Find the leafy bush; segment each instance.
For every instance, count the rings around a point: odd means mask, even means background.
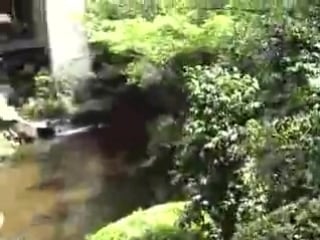
[[[35,119],[40,118],[53,118],[61,116],[72,111],[72,97],[71,88],[67,80],[58,79],[58,80],[51,77],[46,73],[39,72],[35,77],[35,96],[28,99],[27,103],[22,106],[20,112],[26,117]]]
[[[259,85],[256,79],[246,76],[242,76],[236,69],[229,71],[218,66],[212,67],[199,67],[188,70],[186,76],[188,80],[187,85],[191,105],[188,117],[185,124],[183,138],[177,159],[178,171],[177,175],[182,178],[184,182],[188,182],[189,190],[193,198],[196,205],[200,204],[200,208],[205,209],[210,206],[209,214],[221,229],[224,236],[233,233],[235,224],[237,220],[237,209],[244,194],[243,189],[244,181],[239,171],[250,159],[242,145],[246,134],[246,122],[252,118],[256,118],[261,110],[261,103],[256,100],[259,89]]]
[[[291,29],[284,29],[280,35],[283,44],[272,51],[280,51],[270,59],[270,64],[263,68],[263,64],[257,62],[249,72],[253,77],[247,75],[245,69],[236,70],[232,67],[198,67],[187,71],[186,77],[191,107],[184,128],[185,130],[181,146],[177,153],[176,159],[177,165],[177,176],[187,183],[194,206],[191,210],[187,211],[185,222],[192,221],[199,223],[200,219],[194,216],[196,209],[206,209],[219,228],[220,234],[212,233],[212,239],[231,239],[236,230],[238,225],[245,224],[278,208],[296,201],[302,197],[311,198],[319,194],[318,179],[317,174],[319,161],[316,155],[319,151],[318,124],[319,120],[319,89],[308,84],[312,74],[319,67],[311,64],[313,60],[305,56],[305,51],[311,51],[316,57],[319,51],[315,48],[309,48],[312,41],[306,39],[302,49],[296,51]],[[299,71],[292,72],[292,65],[299,64],[299,60],[301,64]],[[246,57],[237,58],[242,63]],[[235,61],[226,66],[237,65]],[[307,68],[308,64],[312,65],[315,69]],[[287,41],[294,45],[288,47]],[[300,60],[301,55],[305,61]]]
[[[259,173],[269,187],[267,208],[271,211],[281,206],[295,201],[301,197],[311,197],[316,196],[319,192],[317,167],[319,163],[317,155],[320,149],[318,133],[320,128],[315,123],[319,121],[320,114],[319,110],[310,109],[309,113],[303,114],[299,114],[295,116],[278,119],[272,122],[272,128],[267,128],[269,136],[265,136],[266,141],[264,147],[257,152],[260,156],[257,162]]]
[[[304,200],[282,207],[263,218],[257,220],[239,229],[232,240],[241,240],[264,239],[312,239],[318,239],[320,236],[320,220],[319,216],[320,208],[320,203],[318,199],[307,200],[305,198]]]
[[[192,10],[196,13],[199,11],[194,11],[195,7],[199,7],[199,3],[192,1],[186,0],[182,0],[177,2],[170,0],[147,0],[149,1],[135,0],[126,1],[120,0],[88,0],[88,12],[96,18],[103,19],[119,20],[124,19],[130,18],[141,17],[151,20],[158,15],[162,15],[174,12],[177,13],[186,13]],[[210,3],[204,2],[206,3],[200,3],[201,7],[210,7]]]
[[[119,52],[123,52],[128,49],[134,49],[146,56],[148,56],[148,60],[158,63],[163,63],[177,53],[191,48],[204,47],[208,47],[212,48],[221,43],[227,43],[227,39],[232,37],[234,20],[231,16],[219,15],[213,15],[200,25],[191,22],[189,16],[176,14],[174,15],[158,15],[151,21],[141,18],[128,19],[115,21],[107,20],[90,19],[87,23],[88,32],[91,41],[96,42],[104,41],[106,46],[110,47],[112,51]]]
[[[102,240],[106,239],[111,240],[148,240],[163,240],[167,239],[178,240],[196,240],[200,239],[200,234],[196,229],[187,231],[181,229],[174,224],[176,222],[183,210],[186,203],[184,202],[176,202],[174,203],[169,203],[155,206],[144,211],[140,210],[118,221],[107,226],[88,238],[90,240]]]

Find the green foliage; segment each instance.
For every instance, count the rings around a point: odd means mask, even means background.
[[[279,120],[275,120],[272,124],[272,128],[269,133],[273,135],[266,143],[266,145],[260,153],[260,164],[263,164],[262,171],[262,176],[267,176],[266,181],[269,185],[269,201],[268,206],[271,210],[296,200],[302,196],[312,197],[319,193],[318,178],[314,167],[319,164],[318,156],[314,154],[319,152],[319,140],[317,134],[319,131],[318,123],[320,114],[319,110],[311,110],[308,114],[302,115],[300,114],[293,117],[285,117]],[[271,156],[274,160],[266,158]]]
[[[176,158],[178,172],[177,176],[182,181],[188,183],[188,188],[193,199],[194,208],[206,209],[221,231],[220,237],[213,233],[216,238],[230,239],[236,231],[236,226],[250,221],[284,205],[297,201],[301,197],[313,197],[319,194],[319,137],[318,139],[320,114],[318,107],[319,103],[315,101],[309,110],[297,113],[293,116],[277,117],[267,123],[264,119],[268,116],[268,110],[263,102],[259,101],[260,91],[259,85],[257,80],[246,75],[242,75],[236,70],[227,70],[216,66],[214,67],[197,67],[187,71],[187,84],[191,105],[187,120],[184,126],[183,139]],[[200,223],[198,217],[193,214],[194,210],[188,213],[183,221]],[[304,93],[314,94],[312,88]],[[310,95],[306,94],[304,100],[309,99]],[[204,225],[206,232],[209,227]]]
[[[206,1],[196,2],[192,0],[182,0],[178,1],[170,0],[146,0],[148,1],[136,0],[131,1],[125,0],[88,0],[88,10],[89,14],[95,18],[104,19],[118,20],[130,18],[141,17],[151,20],[159,15],[164,15],[170,13],[180,13],[197,12],[202,13],[201,9],[198,10],[198,8],[210,8],[210,6],[216,5],[223,6],[223,2],[219,4],[215,3],[212,4]],[[193,11],[196,9],[197,11]]]
[[[208,206],[214,207],[210,211],[211,216],[222,230],[222,235],[232,234],[234,230],[233,228],[237,217],[237,208],[240,203],[243,193],[244,180],[240,174],[240,170],[250,159],[245,150],[241,145],[245,138],[246,132],[245,125],[247,121],[257,116],[261,108],[261,103],[256,100],[259,89],[259,85],[257,80],[247,75],[243,76],[235,69],[230,71],[217,66],[213,67],[199,67],[188,70],[186,74],[188,80],[187,85],[191,105],[188,119],[185,124],[182,145],[177,157],[178,173],[186,181],[190,183],[189,190],[192,194],[195,200],[194,204],[200,204],[204,209]]]
[[[184,202],[175,202],[155,206],[149,209],[143,211],[141,210],[135,212],[129,216],[107,226],[88,238],[90,240],[102,240],[106,239],[111,240],[148,240],[163,240],[167,239],[178,240],[195,240],[201,239],[199,233],[196,228],[193,230],[185,231],[174,225],[182,212],[186,203]]]
[[[191,21],[189,16],[177,14],[175,15],[158,15],[151,21],[141,18],[130,19],[114,21],[93,19],[87,22],[88,33],[92,42],[100,41],[107,42],[106,46],[110,47],[112,51],[118,52],[122,52],[128,49],[134,49],[146,56],[153,62],[159,63],[163,63],[176,53],[189,48],[206,47],[213,48],[221,42],[225,42],[227,37],[232,36],[233,26],[234,23],[232,17],[221,15],[214,15],[206,20],[203,24],[199,26]]]
[[[180,6],[175,9],[162,11],[166,14],[144,18],[142,13],[135,16],[118,17],[118,20],[110,20],[110,17],[96,17],[91,14],[87,24],[91,40],[104,42],[105,46],[116,52],[123,52],[128,49],[134,49],[143,54],[143,59],[130,65],[130,72],[138,83],[142,72],[146,69],[146,63],[152,63],[156,66],[169,65],[174,71],[183,70],[184,75],[180,85],[187,91],[190,107],[185,114],[185,122],[179,127],[182,131],[179,144],[173,143],[175,165],[174,178],[186,187],[191,204],[180,219],[183,226],[187,229],[194,224],[200,225],[204,234],[210,234],[209,239],[274,239],[278,237],[285,239],[306,239],[317,238],[317,223],[313,218],[316,212],[305,215],[312,207],[317,208],[318,203],[312,201],[304,205],[296,202],[301,198],[310,199],[319,195],[320,145],[319,137],[320,105],[319,75],[320,69],[320,36],[318,8],[313,1],[308,1],[309,5],[290,1],[264,3],[257,1],[228,1],[231,11],[199,11],[181,10]],[[191,50],[205,48],[214,53],[216,57],[210,62],[198,62]],[[216,227],[204,220],[201,209],[207,213]],[[254,14],[236,10],[240,8],[250,8]],[[295,222],[290,222],[289,216],[294,215]],[[265,11],[271,4],[271,11]],[[283,9],[296,10],[287,12]]]
[[[257,34],[265,44],[265,49],[251,49],[253,57],[270,60],[266,63],[256,61],[247,69],[242,67],[247,57],[240,52],[235,61],[227,65],[238,65],[241,72],[229,68],[213,67],[207,68],[199,67],[187,72],[186,84],[189,91],[191,107],[185,126],[184,140],[177,156],[178,177],[189,183],[191,196],[194,196],[194,205],[207,210],[220,229],[222,239],[231,239],[238,226],[294,201],[302,197],[310,198],[319,194],[318,175],[319,143],[318,133],[319,111],[319,90],[310,83],[314,75],[319,69],[314,58],[317,58],[319,51],[314,45],[319,34],[305,29],[305,25],[301,25],[289,18],[290,27],[278,27],[273,24],[267,25],[265,34]],[[267,41],[263,37],[270,35],[276,43]],[[250,41],[242,43],[238,49],[245,48]],[[303,32],[298,41],[295,32]],[[276,29],[269,34],[270,26]],[[265,58],[271,51],[274,55]],[[229,54],[235,54],[232,48]],[[246,72],[256,77],[249,77]],[[200,221],[196,217],[195,222]]]
[[[52,118],[61,116],[72,111],[72,99],[71,88],[67,80],[58,79],[58,80],[51,77],[46,73],[39,72],[35,77],[35,96],[28,99],[27,103],[22,106],[20,112],[25,116],[29,118],[35,119],[40,118]]]
[[[234,236],[233,240],[269,239],[317,239],[320,237],[320,224],[319,217],[320,203],[318,199],[309,200],[304,199],[298,202],[285,206],[281,207],[267,216],[257,220],[240,229]]]

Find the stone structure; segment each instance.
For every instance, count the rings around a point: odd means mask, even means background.
[[[48,43],[50,47],[51,72],[53,76],[59,79],[69,79],[75,82],[87,78],[91,70],[91,60],[88,41],[85,29],[82,23],[86,8],[84,0],[46,0],[46,16],[48,39]]]
[[[32,27],[32,35],[24,37],[16,36],[9,36],[6,40],[4,37],[0,43],[0,53],[2,52],[28,48],[43,47],[47,47],[47,37],[45,9],[45,0],[23,0],[25,1],[17,0],[2,0],[0,4],[0,14],[5,22],[0,23],[1,27],[0,29],[0,33],[2,36],[6,34],[11,35],[11,33],[20,27],[16,15],[17,5],[19,9],[19,7],[24,16],[29,16],[29,20]],[[26,6],[32,6],[28,9],[25,9],[22,4],[26,4]],[[30,12],[23,12],[25,11],[32,11]]]

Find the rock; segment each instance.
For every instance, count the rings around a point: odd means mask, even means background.
[[[3,124],[7,124],[6,123],[10,125],[17,122],[22,120],[22,119],[17,112],[14,107],[8,106],[6,97],[2,95],[0,95],[0,122],[3,128]],[[6,127],[5,125],[4,127]]]
[[[0,96],[5,97],[3,98],[8,99],[9,95],[13,93],[14,89],[8,84],[0,84]]]

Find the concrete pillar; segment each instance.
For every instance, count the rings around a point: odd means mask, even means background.
[[[40,43],[44,46],[47,46],[47,40],[48,42],[47,33],[46,12],[46,8],[45,5],[46,1],[44,0],[33,0],[33,14],[34,30],[36,41]]]
[[[87,37],[82,22],[82,18],[85,12],[85,0],[46,0],[46,13],[48,36],[49,49],[51,58],[52,70],[53,75],[59,78],[78,79],[85,78],[91,69],[89,49],[87,41]]]

